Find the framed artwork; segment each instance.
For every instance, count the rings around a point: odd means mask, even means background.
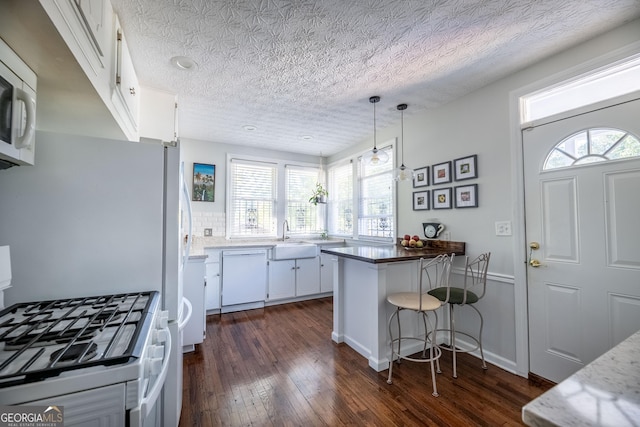
[[[194,163],[193,166],[193,183],[192,200],[197,201],[214,202],[215,196],[215,165],[208,164]]]
[[[414,169],[414,174],[413,187],[415,188],[429,186],[429,167],[425,165],[425,167]]]
[[[451,174],[451,160],[443,163],[432,165],[432,181],[433,185],[445,183],[448,183],[452,181]]]
[[[478,207],[478,184],[470,184],[472,185],[459,186],[455,187],[455,208],[461,208]]]
[[[447,188],[437,189],[432,190],[433,209],[451,209],[452,207],[451,196],[452,198],[452,191],[451,186]]]
[[[467,157],[456,159],[454,161],[454,177],[455,181],[459,181],[469,179],[477,178],[477,155],[473,155]]]
[[[430,190],[424,190],[426,191],[413,192],[413,210],[430,210]]]

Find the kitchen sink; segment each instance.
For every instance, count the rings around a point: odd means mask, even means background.
[[[286,243],[280,243],[275,245],[272,249],[272,253],[271,258],[274,260],[290,259],[311,258],[318,256],[318,246],[312,243],[298,242],[288,242]]]

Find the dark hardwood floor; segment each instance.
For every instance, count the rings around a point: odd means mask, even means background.
[[[330,426],[353,425],[386,426],[521,426],[521,406],[549,389],[491,365],[487,371],[482,370],[478,359],[465,353],[459,356],[458,379],[452,379],[451,354],[445,351],[441,359],[442,374],[437,376],[439,398],[432,397],[429,365],[407,362],[394,366],[394,384],[386,384],[388,370],[378,373],[368,367],[367,360],[344,344],[336,344],[331,339],[333,303],[331,298],[321,299],[221,315],[208,316],[206,341],[184,357],[184,397],[180,426]]]

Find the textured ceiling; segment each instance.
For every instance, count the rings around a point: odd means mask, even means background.
[[[370,95],[380,95],[382,99],[376,107],[378,128],[398,123],[400,118],[395,106],[400,103],[410,104],[405,117],[448,102],[548,56],[640,16],[640,0],[258,0],[111,0],[123,26],[141,84],[172,91],[179,96],[180,137],[186,138],[262,147],[298,153],[331,155],[371,137],[373,128]],[[168,61],[175,56],[188,56],[198,64],[192,71],[177,70]],[[256,126],[252,132],[242,129],[246,125]]]

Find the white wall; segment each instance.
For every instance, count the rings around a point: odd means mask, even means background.
[[[268,158],[304,162],[318,164],[319,158],[315,156],[282,152],[273,150],[269,150],[252,147],[232,145],[216,142],[210,142],[188,139],[181,139],[181,155],[185,165],[185,177],[191,192],[193,173],[193,163],[215,164],[215,202],[192,201],[193,219],[193,236],[204,236],[204,228],[212,228],[212,235],[220,237],[225,235],[226,171],[227,154],[258,156]]]

